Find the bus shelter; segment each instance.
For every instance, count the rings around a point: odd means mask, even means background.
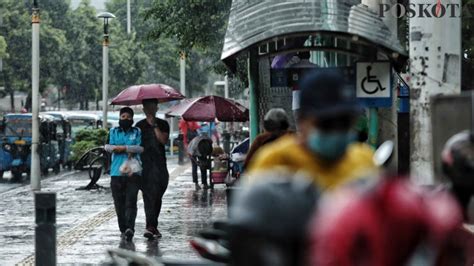
[[[407,54],[397,38],[396,27],[390,27],[395,21],[380,16],[376,11],[358,1],[352,0],[345,1],[329,0],[294,0],[290,1],[276,0],[233,0],[228,23],[221,59],[233,73],[246,64],[249,88],[250,130],[251,141],[260,131],[264,114],[270,109],[276,107],[284,108],[292,116],[295,102],[294,98],[297,81],[309,71],[323,71],[330,68],[342,69],[350,82],[355,82],[357,62],[374,62],[383,61],[389,63],[391,77],[402,69],[407,59]],[[368,124],[370,134],[376,139],[378,130],[377,107],[396,108],[391,101],[396,94],[394,90],[395,86],[390,86],[390,104],[387,99],[383,105],[373,101],[365,102],[370,117]],[[312,65],[311,70],[290,64],[293,57],[300,57],[309,54],[308,62]],[[395,84],[395,79],[390,80]]]

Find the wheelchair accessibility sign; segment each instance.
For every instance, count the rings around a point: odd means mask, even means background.
[[[377,61],[373,62],[356,62],[356,95],[361,103],[368,107],[390,107],[392,103],[392,74],[390,62],[386,61]]]

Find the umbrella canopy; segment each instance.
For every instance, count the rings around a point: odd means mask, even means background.
[[[249,112],[247,108],[235,101],[217,96],[205,96],[186,100],[170,108],[166,113],[171,116],[180,116],[187,121],[204,121],[211,122],[216,119],[223,122],[244,122],[249,120]]]
[[[138,105],[142,103],[142,100],[149,99],[157,99],[160,103],[169,101],[178,100],[185,98],[183,95],[173,88],[167,85],[163,84],[143,84],[141,85],[136,85],[129,87],[118,94],[112,101],[111,105]]]

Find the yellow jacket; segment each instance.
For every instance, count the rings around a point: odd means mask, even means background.
[[[315,155],[298,143],[296,135],[290,135],[282,137],[274,142],[267,145],[257,152],[248,169],[247,178],[251,184],[256,178],[260,178],[259,172],[266,171],[283,167],[291,172],[302,172],[313,179],[315,184],[322,190],[333,189],[346,183],[371,176],[376,169],[372,159],[373,155],[372,149],[367,145],[360,143],[351,144],[343,158],[333,164],[329,164],[319,159]]]

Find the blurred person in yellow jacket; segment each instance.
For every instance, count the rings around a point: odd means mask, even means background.
[[[364,143],[356,142],[358,136],[352,129],[358,117],[362,112],[362,108],[358,105],[354,89],[346,82],[344,77],[337,71],[313,72],[302,79],[300,85],[301,90],[300,105],[298,116],[298,133],[294,135],[287,135],[264,147],[258,152],[250,163],[245,182],[252,183],[257,176],[262,176],[259,172],[283,167],[294,172],[302,172],[313,179],[314,183],[323,190],[330,189],[371,176],[375,168],[372,149]]]

